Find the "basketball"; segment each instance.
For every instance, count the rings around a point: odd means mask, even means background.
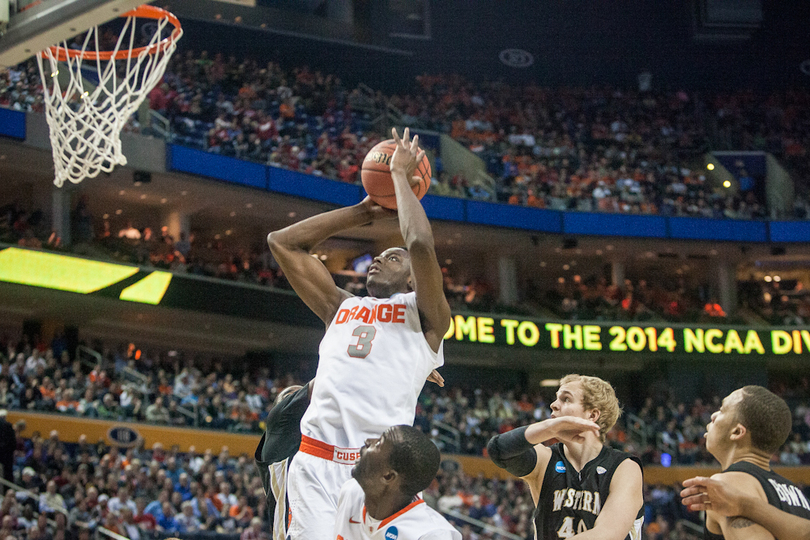
[[[390,171],[390,160],[396,148],[396,143],[392,138],[378,144],[369,151],[362,164],[361,173],[361,178],[364,189],[374,202],[385,208],[392,209],[397,208],[394,186]],[[421,178],[420,182],[412,186],[413,193],[420,199],[427,193],[431,180],[431,166],[426,155],[417,167],[414,175]]]

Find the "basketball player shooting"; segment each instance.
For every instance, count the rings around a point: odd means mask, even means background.
[[[311,402],[301,421],[301,447],[290,465],[288,485],[291,519],[288,532],[292,540],[329,538],[332,533],[341,486],[351,478],[351,470],[366,439],[376,439],[391,425],[413,425],[417,399],[426,379],[443,384],[435,369],[443,365],[443,337],[450,324],[450,309],[443,292],[442,274],[435,254],[433,234],[427,216],[412,190],[414,171],[424,155],[418,145],[418,136],[411,141],[407,127],[401,139],[393,129],[396,148],[389,164],[397,201],[397,212],[384,209],[368,198],[356,205],[326,212],[267,235],[270,249],[296,293],[327,327],[319,349],[319,360]],[[375,221],[397,217],[406,247],[391,247],[375,258],[369,268],[367,280],[368,297],[357,297],[337,287],[327,268],[309,253],[318,243],[339,232]]]

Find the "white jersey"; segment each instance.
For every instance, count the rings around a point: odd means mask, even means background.
[[[376,520],[367,514],[365,506],[365,495],[357,482],[353,479],[345,483],[340,493],[334,532],[331,540],[461,540],[461,534],[437,512],[431,508],[421,499],[416,499],[402,510],[383,520]]]
[[[435,353],[424,337],[418,311],[415,292],[394,294],[391,298],[353,297],[344,300],[326,331],[319,348],[319,362],[310,404],[301,421],[301,434],[341,448],[360,448],[368,438],[378,437],[392,425],[413,425],[418,396],[432,370],[443,365],[443,343]]]

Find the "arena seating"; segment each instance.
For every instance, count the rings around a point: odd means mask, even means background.
[[[539,208],[756,220],[768,216],[761,193],[752,188],[734,197],[709,189],[698,165],[701,153],[712,150],[761,150],[773,153],[794,173],[799,194],[807,193],[807,92],[702,94],[679,92],[640,93],[612,88],[549,89],[474,82],[451,76],[419,77],[414,92],[391,96],[348,87],[333,76],[298,68],[181,50],[173,60],[163,83],[150,94],[150,107],[170,119],[173,143],[355,184],[362,157],[380,138],[359,106],[369,100],[398,108],[402,123],[449,134],[483,159],[496,181],[495,201]],[[162,538],[183,532],[185,538],[264,538],[265,499],[250,459],[226,454],[190,455],[161,448],[121,450],[100,445],[67,444],[54,432],[46,439],[21,427],[15,470],[16,483],[31,492],[10,489],[0,504],[0,539],[73,538],[99,526],[136,538]],[[292,376],[227,371],[223,365],[183,364],[147,351],[137,359],[127,348],[104,352],[104,362],[91,367],[72,360],[59,336],[50,344],[5,343],[0,349],[0,408],[122,421],[133,421],[255,434],[279,390],[298,381]],[[529,295],[529,306],[565,319],[606,320],[734,321],[716,308],[714,300],[660,283],[630,280],[611,288],[595,277],[584,276]],[[223,279],[289,287],[267,252],[230,251],[220,245],[200,246],[191,238],[172,239],[156,224],[114,232],[79,231],[78,241],[94,256]],[[548,417],[544,394],[494,388],[427,387],[419,399],[415,424],[434,436],[440,424],[457,432],[457,444],[434,438],[444,452],[483,456],[490,436]],[[718,408],[718,396],[686,401],[671,391],[631,407],[609,438],[610,445],[639,454],[644,464],[706,465],[715,463],[701,444],[710,413]],[[531,535],[531,499],[523,482],[469,476],[448,461],[424,496],[435,508],[462,514],[527,538]],[[740,303],[774,325],[803,325],[810,316],[810,302],[798,283],[740,283]],[[690,538],[681,520],[699,521],[678,503],[679,486],[646,485],[645,535],[650,538]],[[60,239],[46,229],[42,211],[8,204],[0,220],[0,241],[27,247],[61,250]],[[789,400],[794,412],[794,433],[777,455],[776,465],[810,465],[810,402],[805,386],[773,388]],[[35,64],[29,63],[0,74],[0,106],[36,113],[44,112]],[[454,309],[489,310],[495,305],[487,282],[456,283],[448,274],[444,287]],[[432,193],[446,196],[488,198],[461,176],[450,177],[439,165]],[[488,531],[457,520],[466,540],[494,538]],[[794,219],[808,219],[810,207],[801,195],[794,204]],[[144,375],[143,385],[121,375],[126,367]],[[132,118],[128,130],[154,133]]]
[[[222,362],[182,364],[172,357],[122,346],[107,352],[103,364],[88,367],[77,360],[71,361],[60,335],[49,346],[8,343],[0,365],[0,408],[61,413],[73,416],[208,428],[240,433],[260,433],[262,421],[280,390],[289,385],[302,383],[290,375],[272,378],[266,368],[254,373],[229,371]],[[450,447],[437,440],[442,449],[451,453],[482,455],[491,435],[547,418],[550,408],[540,392],[502,391],[492,388],[440,388],[427,384],[419,400],[415,424],[430,434],[437,421],[458,431],[459,445]],[[663,452],[669,453],[674,464],[692,465],[714,463],[701,444],[711,413],[719,408],[718,398],[683,402],[673,389],[664,400],[659,396],[635,407],[626,404],[624,418],[610,435],[611,445],[638,453],[645,464],[659,464]],[[781,461],[792,464],[810,464],[810,418],[807,414],[810,395],[806,391],[781,388],[780,393],[789,395],[795,406],[798,440],[788,443],[780,454]],[[137,383],[125,377],[125,369],[134,370],[144,376],[145,383]],[[179,408],[194,412],[185,415]]]
[[[250,538],[251,518],[264,516],[264,497],[249,459],[225,454],[187,455],[161,448],[120,450],[99,445],[62,443],[55,431],[46,438],[23,430],[15,467],[18,483],[37,495],[9,492],[0,509],[6,534],[16,538],[33,538],[32,526],[47,530],[52,537],[70,538],[76,527],[101,525],[117,532],[136,526],[142,538],[162,538],[176,532],[199,532],[183,538],[205,538],[205,531],[216,531],[228,538]],[[178,406],[198,409],[204,427],[258,434],[261,420],[279,389],[296,381],[288,376],[272,379],[265,372],[252,376],[229,373],[220,365],[207,366],[204,373],[145,353],[138,361],[127,357],[126,348],[108,354],[108,364],[91,369],[70,360],[61,338],[42,351],[11,342],[3,348],[10,359],[0,361],[0,407],[117,420],[132,420],[183,426],[194,422],[176,411]],[[548,417],[548,403],[539,395],[485,389],[439,388],[428,385],[420,397],[416,425],[432,433],[436,422],[453,427],[460,435],[460,449],[444,447],[446,451],[481,455],[491,435]],[[646,465],[658,465],[667,451],[676,465],[713,464],[701,443],[705,424],[718,405],[719,398],[682,403],[671,389],[665,402],[650,398],[639,408],[626,407],[627,417],[609,436],[610,445],[638,453]],[[459,513],[524,537],[530,529],[531,501],[522,482],[468,476],[448,462],[425,496],[441,510]],[[774,388],[795,404],[795,434],[779,453],[778,462],[784,465],[810,464],[810,421],[808,393],[799,386]],[[652,533],[682,528],[681,520],[698,519],[683,509],[677,498],[678,486],[646,486],[646,525]],[[119,374],[124,367],[135,368],[151,380],[149,388],[137,388]],[[131,514],[112,509],[120,504],[121,488],[126,488],[135,510]],[[470,538],[488,538],[486,531],[458,521]],[[644,432],[648,443],[644,447],[628,433]],[[67,520],[51,507],[62,504],[67,512]],[[48,494],[48,484],[53,482],[60,497]]]
[[[303,67],[284,68],[274,61],[266,62],[187,50],[173,56],[163,82],[149,94],[151,108],[170,119],[173,142],[243,159],[249,159],[353,183],[357,181],[359,166],[368,149],[380,140],[362,106],[392,106],[401,112],[401,123],[449,134],[482,158],[497,181],[497,200],[542,208],[723,218],[754,219],[767,217],[762,177],[740,182],[741,191],[733,195],[707,186],[700,156],[710,150],[759,150],[773,153],[794,171],[798,184],[794,217],[802,219],[808,216],[803,151],[808,136],[803,105],[809,101],[806,89],[759,95],[751,90],[728,93],[646,92],[608,87],[552,89],[533,86],[511,87],[498,83],[475,83],[456,76],[420,76],[412,93],[389,96],[366,91],[364,87],[347,88],[339,78]],[[42,113],[41,87],[35,65],[30,62],[0,75],[0,106]],[[489,198],[461,176],[448,177],[438,162],[433,192],[440,195]],[[132,119],[129,130],[151,129]],[[750,175],[732,167],[731,174],[747,179]]]

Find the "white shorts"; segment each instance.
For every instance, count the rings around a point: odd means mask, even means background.
[[[290,540],[331,540],[335,523],[338,499],[342,485],[351,478],[352,465],[338,463],[298,451],[290,464],[287,480],[291,519],[287,533]]]

